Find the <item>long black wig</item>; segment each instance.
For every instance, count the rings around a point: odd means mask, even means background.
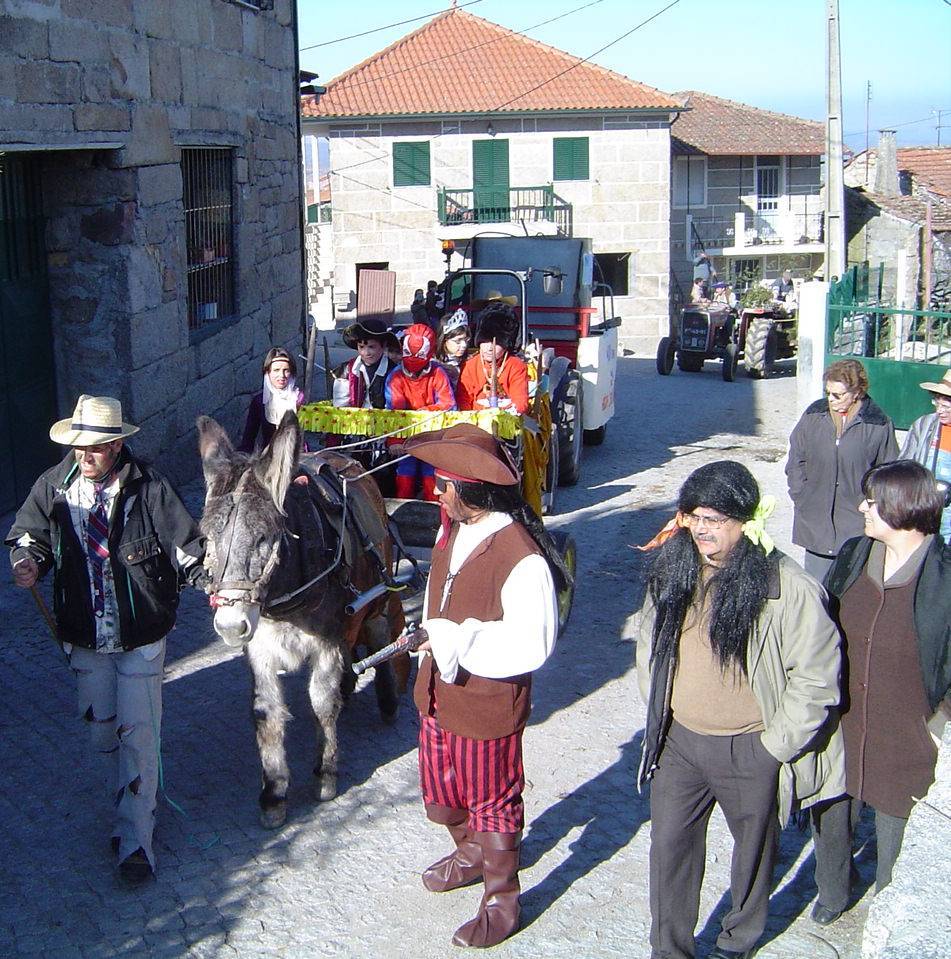
[[[551,570],[556,588],[560,592],[574,583],[572,574],[537,514],[523,498],[517,484],[509,485],[500,485],[487,482],[475,483],[456,481],[455,485],[458,496],[464,504],[474,509],[505,513],[523,526],[540,550]]]
[[[709,641],[723,670],[737,666],[746,674],[748,642],[768,597],[778,553],[767,554],[763,548],[742,535],[725,560],[705,583],[701,582],[702,558],[687,528],[681,528],[660,547],[648,576],[648,591],[656,610],[651,657],[663,660],[676,653],[687,612],[691,605],[702,601],[701,590],[708,590],[710,616]],[[688,477],[680,491],[677,508],[685,515],[700,506],[714,509],[743,523],[752,518],[760,497],[758,485],[747,469],[734,461],[719,461],[700,468]]]

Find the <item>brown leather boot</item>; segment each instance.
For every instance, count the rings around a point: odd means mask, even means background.
[[[455,850],[426,869],[422,876],[423,886],[433,892],[445,892],[467,885],[481,878],[482,874],[482,858],[481,847],[472,838],[467,826],[468,810],[434,805],[426,805],[427,817],[432,821],[446,826],[456,844]]]
[[[477,832],[471,834],[482,850],[485,889],[478,915],[455,931],[452,941],[454,945],[481,948],[496,945],[514,933],[519,927],[520,908],[518,900],[520,889],[518,876],[521,833],[510,834]]]

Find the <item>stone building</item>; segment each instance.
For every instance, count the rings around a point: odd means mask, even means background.
[[[671,265],[674,306],[690,293],[695,257],[706,251],[722,280],[745,286],[753,279],[771,279],[789,268],[797,279],[811,278],[824,261],[821,159],[824,152],[824,124],[770,111],[696,91],[677,93],[686,108],[671,127]]]
[[[0,511],[12,508],[41,467],[60,453],[46,439],[51,420],[70,414],[80,392],[113,394],[122,400],[126,417],[143,428],[133,448],[181,479],[198,471],[193,422],[200,412],[217,416],[232,431],[239,426],[251,392],[261,387],[261,358],[271,343],[299,346],[302,317],[302,270],[296,14],[292,0],[47,0],[0,4],[0,487]]]
[[[669,127],[679,102],[665,93],[537,42],[454,7],[328,83],[319,101],[304,100],[304,134],[329,138],[335,304],[345,318],[355,306],[360,268],[395,270],[397,314],[408,314],[414,290],[444,275],[441,240],[463,241],[480,232],[564,234],[591,238],[601,272],[615,292],[615,310],[623,318],[622,335],[655,334],[666,328],[669,267]]]

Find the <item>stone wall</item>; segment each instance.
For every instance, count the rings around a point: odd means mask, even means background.
[[[295,47],[291,0],[275,0],[272,9],[258,11],[223,0],[46,0],[2,5],[0,17],[0,148],[26,149],[43,170],[51,310],[56,343],[58,402],[63,415],[69,415],[79,392],[106,392],[121,398],[127,419],[143,427],[134,444],[136,452],[158,461],[175,477],[183,480],[197,471],[193,420],[200,412],[216,416],[233,432],[240,427],[251,393],[261,387],[260,361],[270,344],[301,346],[302,287]],[[181,153],[183,147],[221,147],[232,152],[235,313],[189,332]],[[83,149],[98,144],[118,145],[117,149]]]
[[[472,189],[472,141],[489,137],[486,119],[313,126],[314,133],[329,134],[336,292],[339,300],[355,302],[357,263],[384,262],[397,273],[396,312],[407,314],[414,290],[443,275],[445,267],[440,248],[442,233],[436,216],[438,187]],[[669,266],[669,125],[664,121],[623,115],[586,117],[492,118],[493,136],[509,140],[510,187],[539,186],[552,182],[553,136],[588,136],[591,175],[587,181],[555,181],[554,191],[573,206],[573,236],[592,238],[594,253],[631,253],[630,295],[615,298],[616,312],[623,317],[622,336],[651,335],[666,328]],[[432,177],[430,186],[393,187],[392,142],[429,139]],[[537,232],[537,224],[528,224],[529,232]]]

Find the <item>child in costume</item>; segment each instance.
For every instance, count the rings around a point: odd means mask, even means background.
[[[351,348],[357,350],[358,356],[336,368],[334,372],[333,405],[340,407],[372,408],[381,409],[386,408],[385,389],[386,380],[393,370],[394,365],[388,355],[390,349],[399,349],[399,342],[381,319],[367,318],[358,321],[346,329],[343,334],[344,343]]]
[[[459,308],[453,313],[443,318],[436,347],[436,358],[445,370],[454,389],[457,387],[462,368],[467,359],[470,336],[468,316],[463,308]]]
[[[457,399],[460,410],[482,409],[493,405],[524,415],[529,407],[528,369],[524,360],[514,354],[519,339],[519,322],[512,307],[505,302],[490,302],[479,315],[475,340],[479,352],[465,363],[457,387]],[[495,397],[492,382],[493,351],[495,355]]]
[[[403,362],[389,377],[386,386],[386,408],[396,410],[456,410],[456,403],[451,383],[445,370],[435,361],[435,333],[427,324],[414,324],[407,328],[403,337]],[[422,499],[435,501],[433,468],[413,457],[408,457],[397,464],[396,479],[396,497],[408,499],[415,498],[418,478],[422,489]],[[402,440],[398,439],[390,443],[391,452],[399,454],[402,450]]]

